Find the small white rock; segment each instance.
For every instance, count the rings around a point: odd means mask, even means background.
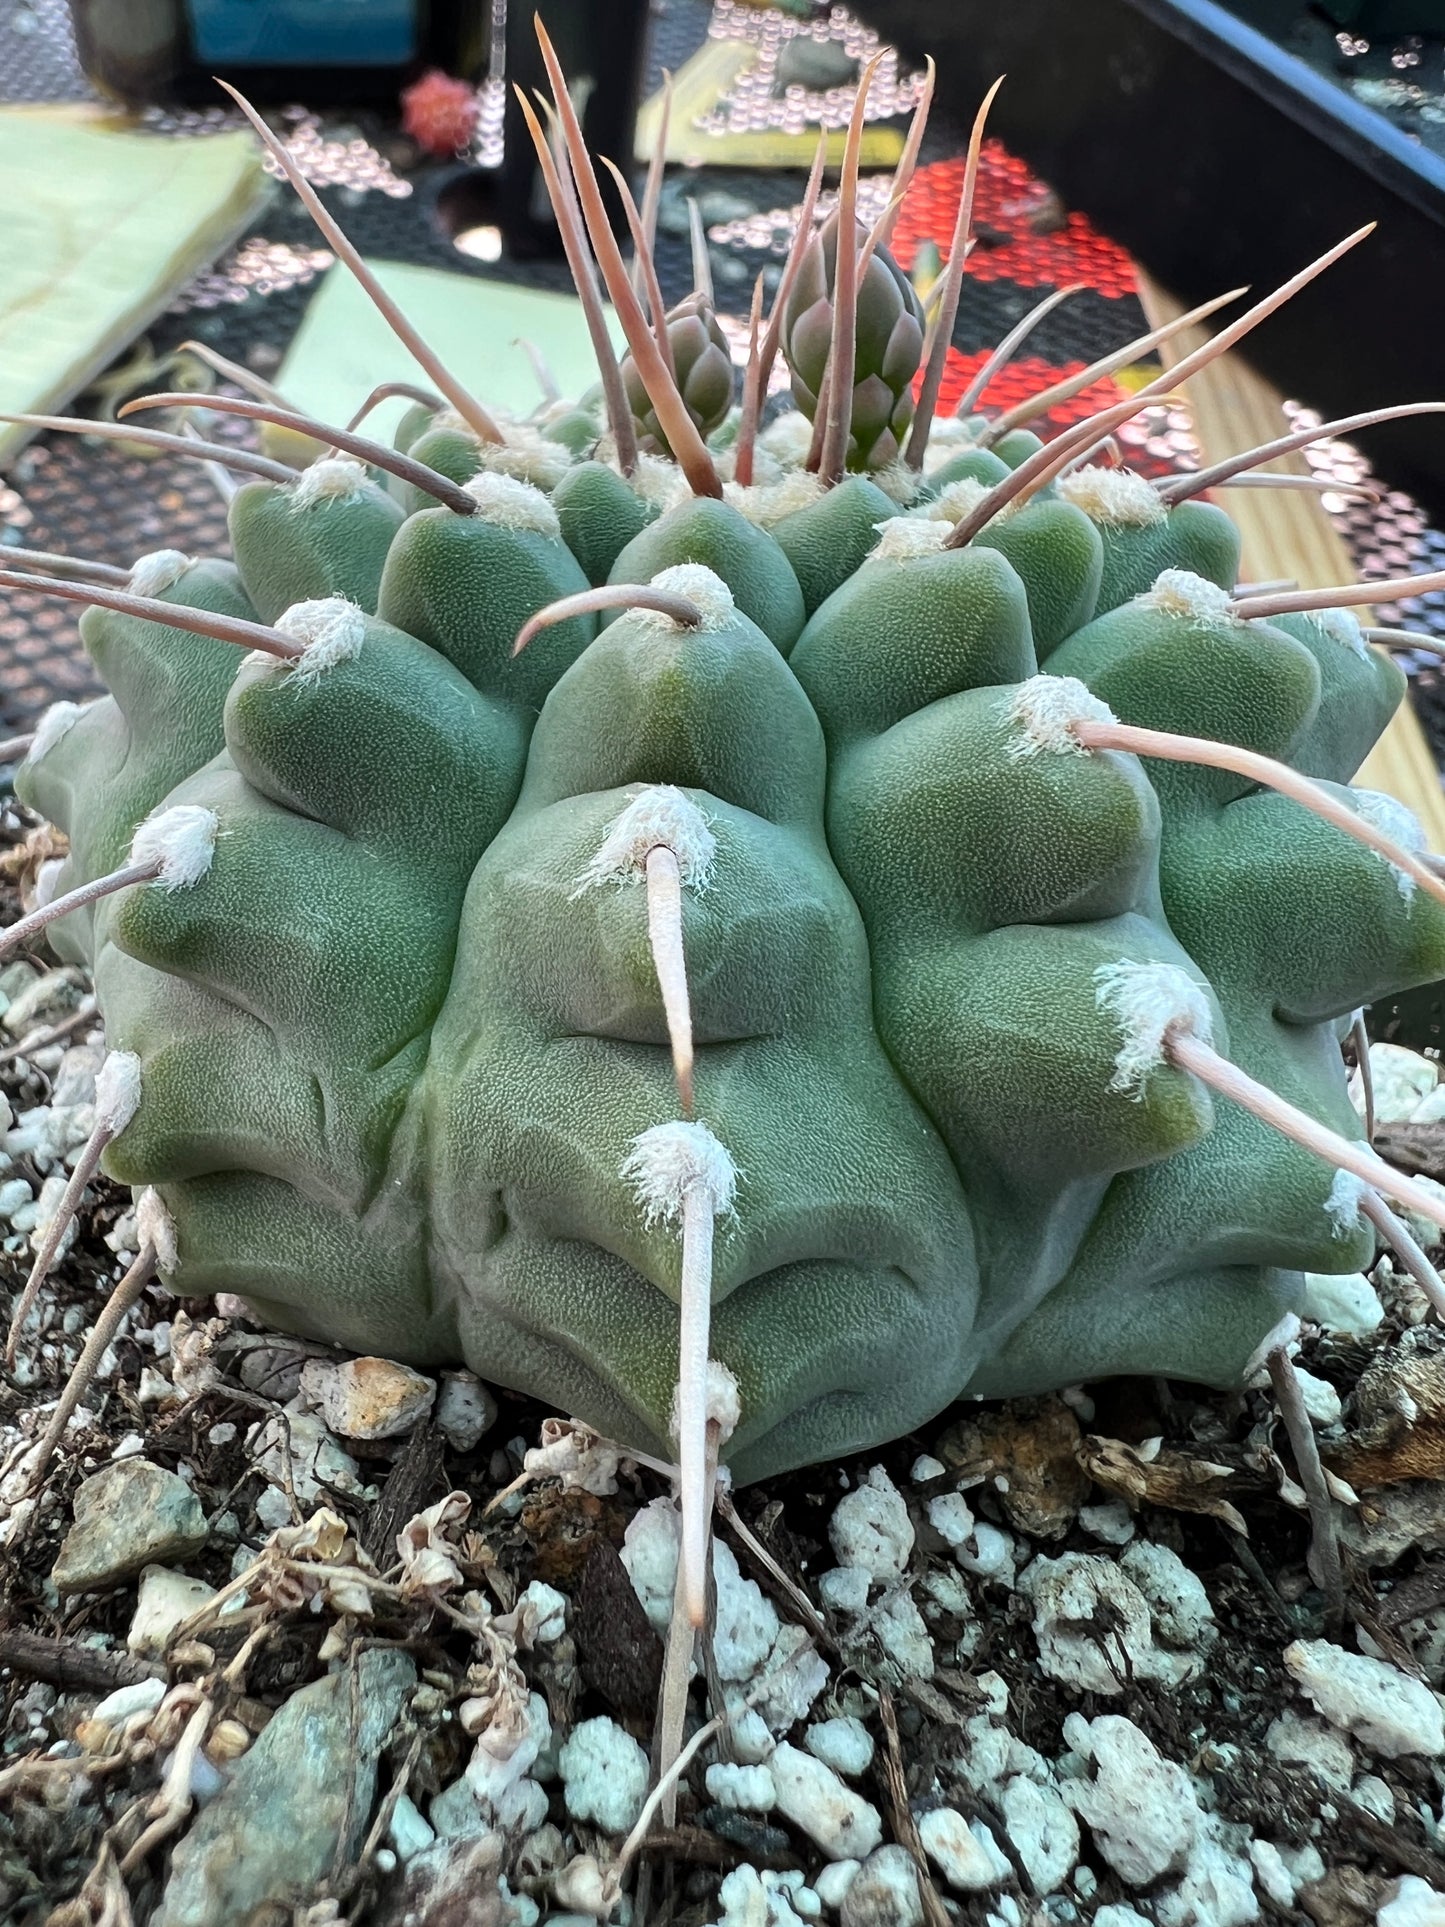
[[[166,1684],[162,1678],[141,1680],[131,1685],[120,1687],[99,1701],[89,1716],[92,1720],[106,1724],[119,1725],[136,1715],[152,1712],[159,1706],[166,1693]]]
[[[744,1864],[733,1869],[723,1880],[719,1889],[720,1916],[722,1927],[768,1927],[769,1913],[768,1896],[757,1870],[750,1865]]]
[[[1093,1927],[1151,1927],[1150,1923],[1131,1906],[1125,1903],[1110,1903],[1098,1910],[1093,1917]]]
[[[530,1607],[535,1615],[534,1640],[540,1644],[551,1643],[560,1637],[565,1630],[568,1604],[567,1596],[541,1581],[535,1579],[525,1588],[518,1605]]]
[[[676,1582],[680,1526],[677,1511],[671,1499],[659,1498],[640,1510],[629,1520],[620,1557],[652,1627],[661,1636],[665,1637],[669,1625]]]
[[[1014,1540],[1007,1532],[990,1522],[978,1520],[969,1538],[956,1549],[955,1556],[964,1570],[986,1580],[992,1580],[1011,1588],[1016,1581],[1017,1561]]]
[[[923,1484],[945,1475],[946,1469],[944,1463],[932,1456],[925,1454],[916,1459],[910,1471],[910,1478],[914,1484]]]
[[[1084,1530],[1105,1543],[1123,1546],[1131,1540],[1135,1532],[1135,1522],[1127,1505],[1121,1500],[1116,1499],[1080,1508],[1079,1523]]]
[[[1066,1724],[1066,1738],[1071,1747],[1093,1762],[1094,1777],[1064,1780],[1059,1788],[1066,1803],[1088,1825],[1104,1858],[1130,1886],[1143,1886],[1184,1866],[1196,1836],[1200,1813],[1192,1784],[1185,1769],[1163,1757],[1140,1729],[1121,1715],[1103,1715],[1090,1722],[1072,1714]]]
[[[821,1761],[786,1742],[777,1747],[769,1763],[775,1787],[778,1809],[832,1859],[865,1858],[882,1840],[882,1821],[876,1809],[844,1785],[835,1773]]]
[[[1173,1891],[1163,1894],[1154,1903],[1160,1927],[1198,1927],[1207,1922],[1209,1927],[1248,1927],[1259,1918],[1260,1912],[1250,1859],[1229,1849],[1213,1825],[1202,1825],[1181,1881]]]
[[[841,1908],[849,1887],[861,1864],[858,1860],[851,1858],[828,1863],[814,1879],[813,1888],[825,1908],[836,1913]]]
[[[1171,1549],[1150,1541],[1139,1540],[1127,1548],[1119,1564],[1147,1600],[1155,1633],[1167,1644],[1181,1650],[1204,1650],[1216,1637],[1213,1608],[1199,1578]]]
[[[956,1810],[945,1806],[932,1809],[920,1816],[917,1823],[921,1845],[948,1884],[958,1892],[980,1892],[996,1886],[1011,1876],[1012,1870],[990,1830],[979,1821],[970,1825]]]
[[[1356,1803],[1388,1825],[1393,1825],[1396,1817],[1396,1801],[1394,1793],[1386,1781],[1376,1775],[1364,1775],[1356,1783],[1352,1792],[1352,1797]]]
[[[848,1887],[841,1909],[843,1927],[922,1927],[923,1909],[917,1870],[911,1857],[901,1845],[891,1844],[880,1847],[866,1858]]]
[[[338,1363],[327,1359],[308,1359],[301,1370],[300,1387],[303,1399],[320,1410],[327,1424],[343,1438],[375,1440],[401,1436],[413,1430],[431,1409],[437,1390],[435,1381],[397,1362],[377,1357],[363,1357]]]
[[[1250,1846],[1250,1858],[1260,1890],[1279,1907],[1286,1909],[1293,1907],[1296,1891],[1296,1881],[1276,1846],[1266,1841],[1254,1840]]]
[[[441,1375],[434,1413],[435,1422],[450,1446],[457,1452],[470,1452],[494,1423],[497,1415],[496,1402],[491,1393],[472,1372],[450,1371]]]
[[[650,1775],[648,1757],[638,1742],[607,1716],[600,1716],[579,1722],[557,1756],[567,1809],[574,1819],[594,1821],[602,1830],[624,1835],[636,1821],[646,1798]]]
[[[204,1582],[160,1565],[153,1564],[143,1567],[140,1577],[138,1601],[127,1636],[127,1650],[138,1656],[160,1655],[174,1629],[215,1595],[216,1589]]]
[[[1387,1759],[1409,1755],[1437,1756],[1445,1752],[1445,1714],[1437,1697],[1428,1687],[1382,1660],[1348,1652],[1326,1640],[1296,1641],[1284,1650],[1285,1666],[1319,1711],[1332,1724],[1346,1731]]]
[[[1445,1894],[1433,1887],[1417,1876],[1407,1874],[1400,1879],[1394,1895],[1377,1912],[1376,1927],[1445,1927]]]
[[[1327,1786],[1339,1791],[1348,1791],[1355,1772],[1355,1760],[1348,1739],[1323,1722],[1288,1708],[1279,1715],[1266,1732],[1265,1743],[1271,1753],[1287,1765],[1304,1765]]]
[[[968,1540],[974,1529],[974,1514],[961,1493],[953,1492],[938,1495],[930,1499],[927,1506],[927,1513],[930,1523],[950,1548],[958,1548]]]
[[[1295,1374],[1307,1414],[1315,1425],[1327,1430],[1339,1426],[1342,1422],[1343,1408],[1339,1393],[1329,1382],[1296,1365]]]
[[[399,1860],[404,1863],[433,1844],[437,1838],[435,1832],[410,1798],[404,1792],[395,1802],[388,1828],[389,1835]]]
[[[724,1808],[739,1811],[765,1813],[771,1811],[776,1803],[776,1793],[771,1772],[766,1764],[735,1764],[728,1762],[717,1762],[707,1767],[705,1777],[706,1789],[711,1799]]]
[[[1167,1652],[1155,1646],[1150,1608],[1142,1591],[1119,1565],[1101,1555],[1069,1551],[1056,1559],[1038,1557],[1027,1568],[1021,1584],[1036,1606],[1033,1627],[1038,1644],[1040,1665],[1051,1677],[1086,1691],[1118,1696],[1131,1679],[1155,1679],[1166,1685],[1178,1685],[1201,1671],[1202,1659],[1198,1654]]]
[[[839,1502],[829,1523],[829,1537],[841,1565],[865,1568],[873,1579],[884,1582],[902,1578],[916,1538],[904,1501],[882,1467],[872,1466],[859,1484]]]
[[[1007,1782],[1000,1801],[1005,1830],[1028,1874],[1036,1893],[1044,1897],[1060,1888],[1077,1862],[1080,1840],[1078,1823],[1054,1787],[1020,1776]]]
[[[871,1576],[865,1568],[844,1566],[825,1571],[820,1577],[818,1583],[819,1596],[825,1607],[835,1612],[850,1615],[862,1613],[866,1608],[871,1581]]]
[[[1435,1062],[1400,1046],[1381,1042],[1371,1044],[1369,1052],[1376,1120],[1383,1123],[1407,1122],[1439,1082],[1439,1069]],[[1351,1073],[1349,1085],[1351,1101],[1362,1117],[1364,1113],[1363,1086],[1358,1069]]]
[[[716,1610],[713,1651],[719,1678],[726,1682],[751,1680],[765,1664],[780,1630],[779,1615],[756,1583],[742,1575],[735,1555],[724,1541],[713,1539],[713,1568],[716,1592]]]
[[[1306,1273],[1301,1317],[1317,1324],[1324,1330],[1339,1333],[1363,1334],[1375,1330],[1383,1320],[1384,1314],[1380,1299],[1369,1279],[1361,1273],[1337,1275]]]
[[[866,1772],[872,1763],[875,1749],[872,1737],[861,1721],[850,1716],[841,1716],[812,1725],[805,1732],[803,1743],[806,1749],[844,1779],[854,1779]]]
[[[935,1666],[933,1645],[920,1610],[909,1592],[900,1588],[885,1596],[873,1609],[868,1622],[872,1634],[882,1649],[887,1663],[902,1678],[931,1679]]]

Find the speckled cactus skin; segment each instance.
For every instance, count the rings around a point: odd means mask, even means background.
[[[736,1213],[718,1223],[711,1350],[737,1375],[743,1419],[725,1454],[742,1479],[897,1437],[962,1393],[1027,1393],[1111,1372],[1162,1373],[1227,1385],[1312,1270],[1351,1271],[1368,1257],[1369,1235],[1328,1212],[1331,1169],[1166,1065],[1135,1096],[1113,1087],[1119,1034],[1096,997],[1095,970],[1120,958],[1176,962],[1209,990],[1219,1048],[1314,1116],[1355,1137],[1338,1042],[1356,1006],[1445,973],[1445,912],[1386,862],[1293,804],[1229,776],[1110,753],[1021,755],[1013,694],[1040,671],[1079,678],[1124,720],[1245,744],[1343,786],[1401,698],[1402,677],[1336,620],[1197,618],[1139,597],[1166,567],[1232,586],[1239,545],[1222,512],[1192,503],[1138,526],[1103,524],[1051,489],[962,548],[906,557],[871,552],[897,502],[861,475],[763,527],[756,502],[683,498],[669,506],[563,443],[548,527],[413,506],[375,479],[311,504],[272,482],[243,487],[230,511],[236,564],[196,560],[162,593],[168,600],[270,620],[296,601],[342,594],[366,612],[361,650],[317,675],[131,616],[89,610],[80,631],[111,692],[21,770],[19,792],[71,834],[62,889],[116,866],[139,819],[166,801],[207,804],[221,819],[212,870],[189,890],[129,889],[53,926],[57,950],[92,962],[111,1044],[141,1057],[143,1102],[106,1159],[116,1179],[159,1188],[179,1231],[178,1289],[239,1292],[278,1325],[426,1365],[464,1361],[636,1445],[666,1454],[677,1367],[678,1234],[645,1224],[621,1170],[634,1136],[678,1112],[640,885],[577,890],[591,856],[638,785],[675,784],[711,818],[718,850],[710,887],[685,893],[684,931],[697,1043],[697,1109],[739,1166]],[[720,629],[689,632],[637,611],[569,619],[510,655],[525,619],[591,581],[643,582],[675,562],[704,562],[727,582],[737,606]],[[476,466],[461,430],[411,419],[406,436],[441,468]],[[991,479],[996,455],[934,470],[911,514],[948,481]]]

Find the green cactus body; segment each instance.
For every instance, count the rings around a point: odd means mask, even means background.
[[[147,557],[134,586],[165,603],[273,624],[274,655],[97,608],[81,630],[111,695],[43,725],[16,788],[70,834],[59,891],[124,867],[138,823],[186,806],[210,837],[194,870],[130,885],[53,925],[61,955],[91,960],[111,1045],[140,1057],[142,1100],[106,1154],[118,1180],[157,1188],[176,1224],[178,1289],[240,1292],[279,1325],[427,1365],[464,1361],[636,1445],[671,1457],[686,1243],[637,1174],[649,1133],[706,1129],[733,1166],[711,1235],[711,1352],[736,1381],[740,1416],[722,1451],[744,1479],[897,1437],[960,1395],[1039,1391],[1105,1372],[1166,1373],[1227,1385],[1297,1296],[1302,1270],[1352,1271],[1371,1249],[1353,1194],[1332,1171],[1150,1046],[1130,985],[1167,980],[1228,1057],[1315,1119],[1357,1140],[1338,1043],[1357,1006],[1445,973],[1445,909],[1413,876],[1319,817],[1234,771],[1081,743],[1069,718],[1164,731],[1266,754],[1321,782],[1355,815],[1409,845],[1398,807],[1348,784],[1401,697],[1402,679],[1341,613],[1246,621],[1236,611],[1237,534],[1210,504],[1173,506],[1126,471],[1077,470],[953,546],[955,527],[1040,444],[1022,430],[920,478],[909,513],[863,473],[823,490],[786,422],[782,484],[690,495],[670,463],[620,474],[605,437],[549,437],[558,405],[493,443],[413,409],[398,439],[465,489],[474,513],[377,486],[357,462],[322,461],[308,481],[243,487],[230,508],[235,563]],[[857,466],[894,464],[920,341],[913,293],[881,249],[865,276],[858,341]],[[829,320],[826,240],[806,255],[789,324],[795,394],[816,397]],[[652,873],[659,851],[673,864],[690,1016],[690,1084],[662,992]],[[705,480],[704,423],[721,407],[683,383]]]

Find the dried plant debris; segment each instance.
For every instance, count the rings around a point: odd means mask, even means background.
[[[19,1926],[515,1927],[660,1918],[733,1927],[1047,1927],[1233,1927],[1261,1919],[1419,1927],[1445,1919],[1445,1480],[1445,1340],[1417,1283],[1382,1259],[1370,1275],[1310,1279],[1303,1322],[1279,1335],[1317,1442],[1347,1579],[1347,1623],[1328,1638],[1300,1467],[1264,1374],[1238,1395],[1138,1380],[956,1411],[888,1452],[723,1494],[712,1545],[706,1635],[678,1661],[680,1521],[670,1474],[511,1394],[262,1330],[237,1302],[179,1301],[151,1282],[122,1321],[36,1486],[35,1451],[99,1308],[138,1252],[131,1197],[97,1176],[28,1315],[0,1404],[0,1691],[0,1917]],[[103,1043],[82,975],[22,962],[0,976],[4,1279],[16,1298],[92,1127]],[[659,1791],[652,1747],[659,1703],[679,1663],[691,1673],[674,1784]],[[1380,1114],[1435,1091],[1434,1065],[1377,1046]],[[12,809],[7,848],[23,852],[32,827]]]

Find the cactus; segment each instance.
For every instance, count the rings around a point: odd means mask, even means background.
[[[719,428],[706,292],[671,318],[630,283],[554,62],[557,142],[532,122],[601,357],[598,395],[522,422],[493,420],[388,309],[429,375],[394,449],[258,400],[224,402],[325,455],[302,473],[265,463],[231,503],[232,562],[155,554],[120,588],[101,571],[0,572],[0,585],[88,602],[80,633],[112,694],[46,716],[16,780],[21,797],[69,832],[70,856],[8,946],[47,931],[60,956],[90,962],[118,1068],[85,1165],[151,1191],[149,1258],[189,1293],[238,1292],[278,1326],[424,1364],[458,1360],[679,1466],[695,1499],[721,1458],[744,1480],[902,1435],[959,1395],[1039,1391],[1103,1373],[1164,1373],[1227,1386],[1295,1301],[1302,1271],[1351,1271],[1369,1258],[1390,1197],[1445,1223],[1438,1201],[1375,1157],[1348,1102],[1340,1046],[1360,1005],[1445,973],[1445,888],[1404,811],[1349,781],[1401,698],[1403,678],[1345,607],[1365,592],[1241,592],[1236,534],[1222,509],[1086,458],[1161,382],[1046,444],[975,415],[935,438],[931,403],[908,435],[909,375],[941,365],[947,326],[925,345],[881,223],[842,269],[805,220],[766,328],[757,302],[743,405]],[[840,381],[821,436],[793,415],[759,433],[764,358],[807,339],[793,393],[812,404],[834,356],[893,397],[856,424]],[[1185,377],[1333,259],[1337,248],[1181,364]],[[629,339],[621,368],[599,329],[589,243]],[[854,139],[832,239],[853,222]],[[1425,578],[1369,588],[1374,603],[1440,585]],[[966,213],[941,285],[963,264]]]

